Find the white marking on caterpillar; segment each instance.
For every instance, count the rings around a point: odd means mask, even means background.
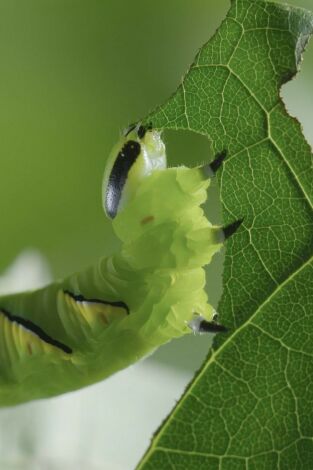
[[[215,310],[213,313],[212,321],[208,321],[201,315],[195,314],[193,319],[187,323],[189,327],[194,333],[195,334],[213,333],[222,332],[226,332],[227,328],[220,324],[216,322],[217,316],[217,314]]]
[[[187,322],[187,324],[194,334],[199,334],[204,333],[200,331],[200,325],[204,318],[202,315],[194,315],[193,319],[191,321]]]

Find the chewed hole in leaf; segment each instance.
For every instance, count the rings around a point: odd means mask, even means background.
[[[168,163],[169,166],[174,166],[185,165],[189,167],[196,166],[212,160],[214,155],[211,143],[207,137],[195,132],[184,130],[173,130],[165,129],[163,137],[166,144]]]
[[[207,137],[195,132],[184,130],[172,130],[166,129],[164,132],[164,139],[166,144],[167,154],[168,166],[175,166],[184,165],[190,167],[201,165],[214,161],[214,153],[211,142]],[[209,265],[205,267],[206,273],[206,288],[211,303],[217,307],[222,294],[222,277],[224,258],[224,249],[214,257]],[[207,192],[208,198],[203,208],[208,219],[213,225],[222,225],[222,207],[220,197],[220,191],[217,177],[212,179]],[[217,170],[222,172],[222,169]]]

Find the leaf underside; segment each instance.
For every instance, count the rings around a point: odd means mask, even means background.
[[[191,130],[205,135],[212,141],[214,152],[228,150],[228,157],[219,173],[220,190],[225,224],[244,217],[242,227],[227,243],[223,282],[223,294],[219,307],[220,319],[229,329],[229,335],[216,338],[212,352],[176,407],[155,435],[151,446],[138,468],[142,470],[165,469],[186,470],[225,469],[313,469],[313,223],[312,207],[313,197],[312,153],[302,134],[299,123],[288,115],[279,94],[281,86],[295,75],[301,61],[301,55],[313,30],[313,15],[307,11],[256,0],[234,0],[226,18],[214,36],[199,52],[177,91],[164,105],[156,109],[147,119],[154,127]]]

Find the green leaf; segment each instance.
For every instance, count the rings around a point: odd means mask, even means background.
[[[228,148],[229,155],[219,177],[225,224],[244,217],[243,228],[227,242],[223,294],[219,307],[221,322],[229,327],[229,336],[216,338],[214,349],[174,410],[156,434],[151,446],[138,468],[146,470],[158,469],[231,469],[312,469],[313,449],[313,221],[312,210],[313,188],[312,154],[297,121],[288,115],[279,94],[280,87],[297,73],[304,48],[313,30],[313,15],[307,11],[257,0],[238,0],[232,2],[228,15],[213,38],[201,49],[179,88],[170,99],[147,118],[156,128],[187,129],[206,135],[212,142],[215,152]]]

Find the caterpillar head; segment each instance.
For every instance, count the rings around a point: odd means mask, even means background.
[[[159,132],[151,128],[139,124],[130,126],[125,131],[118,144],[114,147],[108,160],[104,176],[103,187],[103,205],[105,212],[108,217],[113,219],[121,209],[123,209],[132,198],[141,182],[146,177],[151,174],[154,170],[166,168],[166,159],[165,146],[162,140]]]

